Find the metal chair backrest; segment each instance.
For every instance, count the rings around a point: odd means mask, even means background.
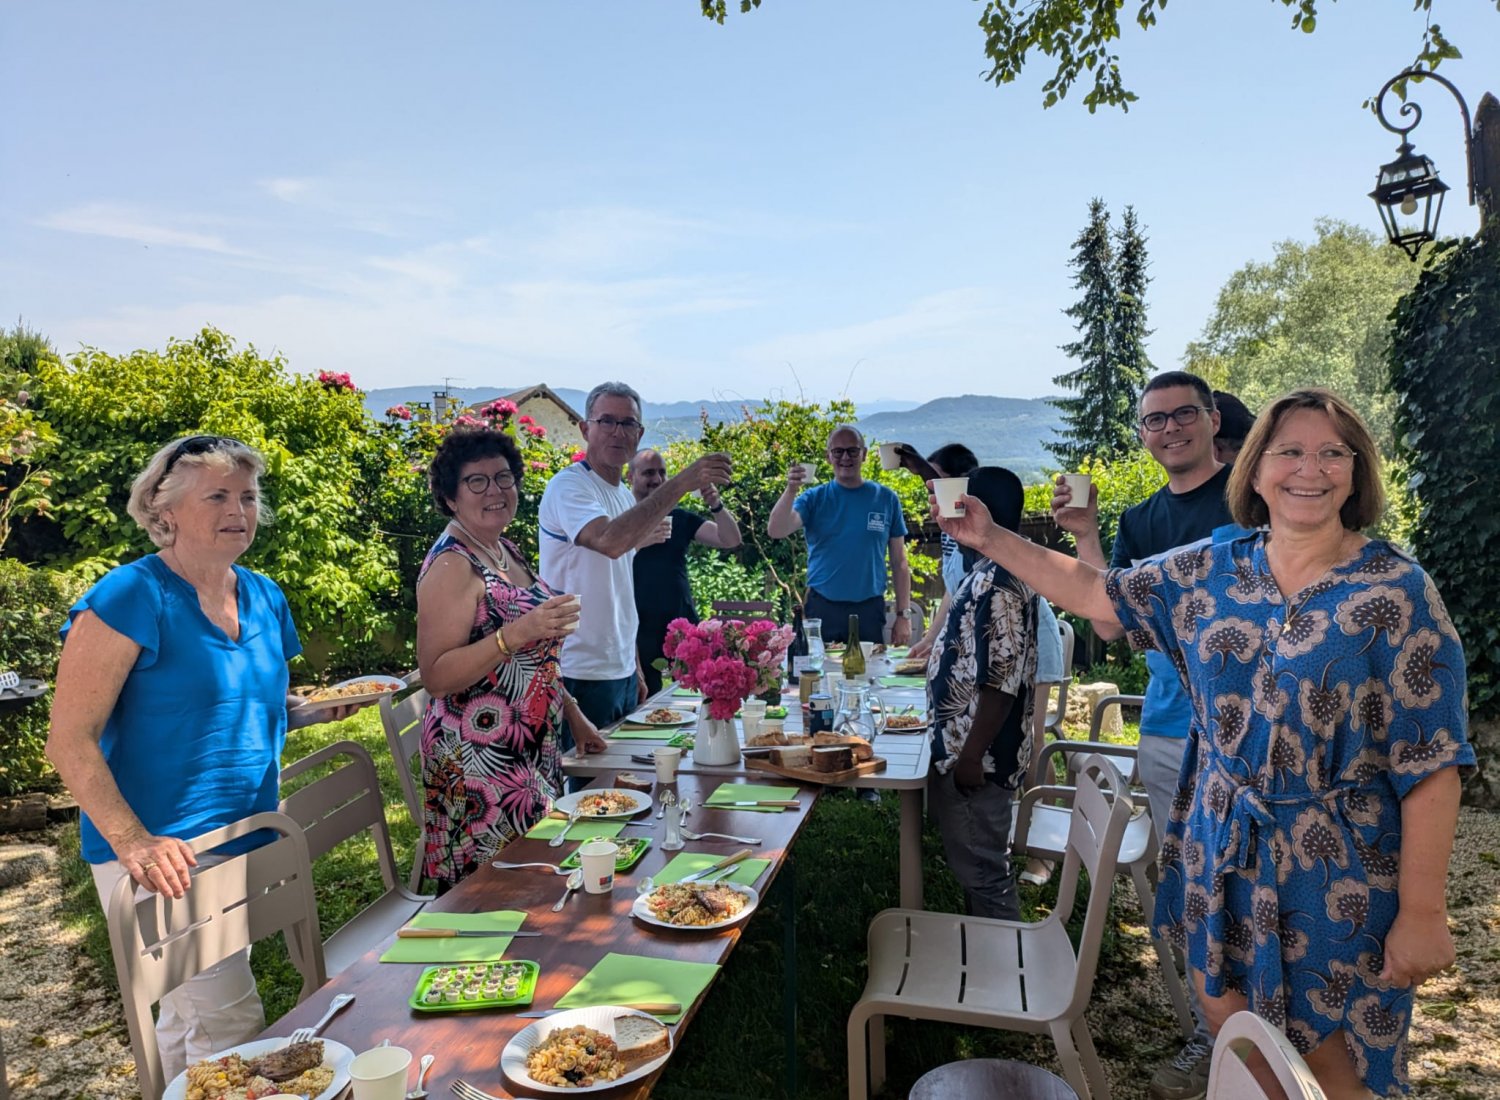
[[[248,852],[196,869],[189,889],[181,900],[138,890],[130,876],[120,879],[107,903],[111,944],[142,1095],[158,1098],[166,1086],[150,1008],[164,995],[195,975],[278,931],[284,932],[303,982],[297,1000],[302,1001],[326,979],[307,841],[295,820],[279,812],[258,813],[188,841],[196,855],[263,829],[275,834],[273,840]]]
[[[430,697],[429,693],[421,687],[420,671],[413,671],[403,678],[404,688],[394,695],[383,697],[379,705],[379,713],[408,812],[418,831],[417,855],[408,879],[408,888],[414,892],[421,886],[421,846],[420,836],[423,826],[425,801],[421,784],[420,743],[424,717]]]
[[[283,768],[280,777],[284,793],[301,776],[342,757],[345,761],[330,773],[283,794],[280,811],[295,820],[305,834],[310,860],[315,861],[344,841],[369,830],[386,890],[396,889],[400,883],[385,815],[383,798],[373,760],[363,746],[348,740],[333,743]]]
[[[712,617],[726,619],[736,619],[747,622],[762,620],[777,622],[777,605],[770,601],[714,601],[711,605]]]
[[[1301,1056],[1283,1033],[1250,1011],[1239,1011],[1228,1018],[1216,1037],[1205,1100],[1262,1100],[1268,1095],[1252,1074],[1243,1059],[1251,1049],[1258,1050],[1265,1059],[1289,1100],[1327,1100],[1326,1095]]]

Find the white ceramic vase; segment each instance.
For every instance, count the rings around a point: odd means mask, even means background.
[[[734,719],[714,719],[709,716],[707,699],[700,709],[692,754],[695,763],[702,765],[727,765],[737,763],[740,757],[740,747]]]

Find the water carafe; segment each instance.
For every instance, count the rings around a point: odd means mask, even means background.
[[[838,684],[839,698],[833,724],[833,733],[852,734],[873,742],[874,738],[884,731],[886,724],[886,708],[883,701],[870,685],[846,680]]]

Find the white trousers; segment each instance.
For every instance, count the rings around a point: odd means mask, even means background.
[[[206,969],[160,998],[156,1034],[165,1082],[171,1081],[192,1063],[255,1038],[265,1027],[264,1012],[249,962],[249,949],[245,949]],[[107,915],[110,899],[117,882],[129,874],[118,860],[91,865],[96,886]],[[223,858],[200,854],[198,867],[214,864]]]

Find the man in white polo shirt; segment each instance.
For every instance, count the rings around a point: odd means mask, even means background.
[[[598,384],[586,398],[584,422],[579,426],[585,442],[585,458],[558,472],[549,480],[539,506],[540,576],[556,591],[579,594],[582,604],[578,629],[566,640],[560,657],[564,688],[576,698],[582,712],[600,729],[618,720],[644,699],[645,684],[636,659],[637,614],[633,596],[632,561],[635,549],[664,539],[663,520],[685,495],[709,485],[724,485],[732,477],[729,457],[721,453],[707,453],[639,502],[623,480],[623,470],[635,453],[643,430],[640,396],[625,383],[613,382]],[[563,751],[573,748],[572,731],[563,729]]]

